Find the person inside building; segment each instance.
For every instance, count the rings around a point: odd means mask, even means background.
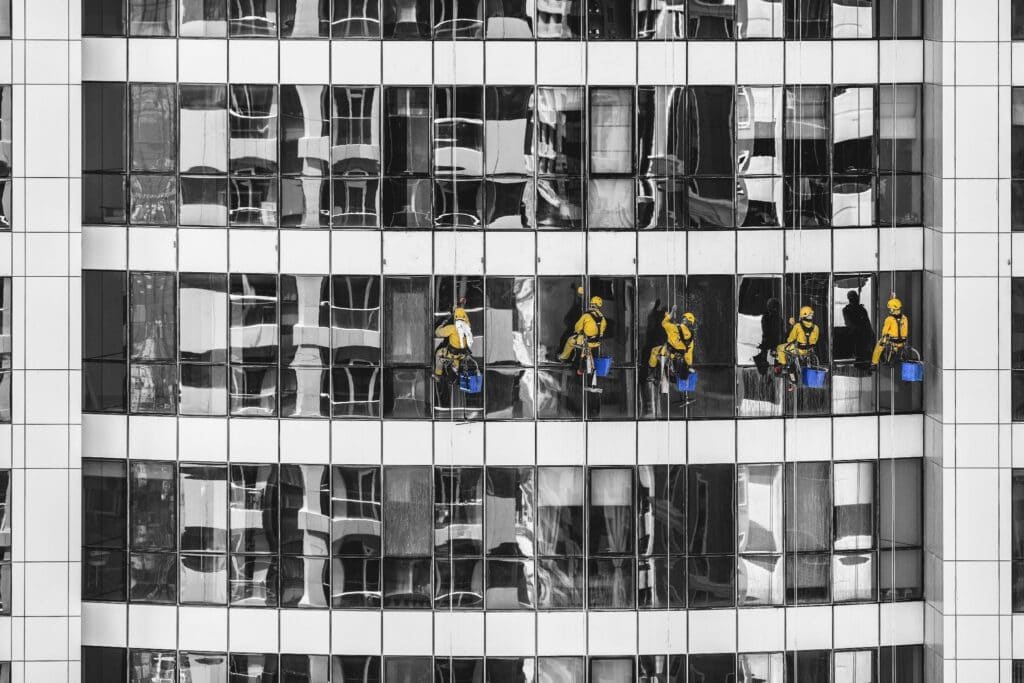
[[[777,298],[769,298],[766,304],[766,310],[761,317],[761,325],[762,339],[758,346],[758,352],[753,358],[754,363],[762,377],[766,375],[770,367],[768,356],[783,340],[784,322],[780,311],[782,306]]]
[[[906,347],[909,333],[909,319],[902,311],[902,302],[893,294],[887,303],[888,315],[883,323],[881,336],[874,349],[871,360],[871,369],[876,370],[880,361],[884,360],[887,364],[900,360]]]
[[[814,311],[810,306],[804,305],[799,312],[799,321],[791,321],[792,327],[785,342],[779,344],[776,349],[775,360],[775,373],[779,375],[786,371],[789,381],[789,390],[793,390],[796,385],[801,362],[813,354],[820,336],[820,329],[814,321]]]
[[[648,364],[650,368],[657,368],[659,363],[663,360],[668,363],[671,370],[671,376],[678,379],[684,379],[688,376],[693,363],[694,354],[696,318],[692,312],[684,312],[679,322],[675,321],[676,309],[674,305],[671,310],[665,313],[662,322],[662,327],[666,336],[666,343],[653,348],[650,353]]]
[[[868,312],[860,301],[860,296],[857,291],[852,290],[847,293],[848,304],[842,310],[844,325],[849,331],[852,348],[857,367],[865,369],[870,356],[870,350],[874,341],[874,332]]]
[[[452,373],[457,376],[462,361],[471,354],[473,342],[473,334],[469,318],[464,308],[456,307],[450,316],[435,329],[435,337],[442,339],[435,350],[434,359],[434,380],[439,379],[444,375],[446,366],[450,366]]]
[[[573,326],[571,335],[569,333],[558,359],[565,362],[574,362],[577,366],[577,375],[587,374],[587,357],[594,358],[598,356],[601,343],[607,329],[607,321],[601,311],[603,304],[603,298],[595,295],[590,300],[587,310],[582,313]],[[578,292],[582,295],[582,287]]]

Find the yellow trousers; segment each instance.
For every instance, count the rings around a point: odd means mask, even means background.
[[[582,334],[573,334],[567,339],[561,352],[558,356],[560,360],[565,361],[569,360],[577,347],[588,346],[592,352],[599,348],[600,342],[587,342],[586,336]]]
[[[801,350],[794,344],[785,343],[787,344],[779,344],[776,348],[776,363],[784,366],[789,364],[790,356],[794,356],[798,358],[805,358],[810,354],[810,350]]]
[[[871,364],[877,366],[885,352],[887,362],[892,358],[893,354],[897,354],[904,348],[905,342],[884,341],[886,342],[879,341],[875,347],[872,356]]]

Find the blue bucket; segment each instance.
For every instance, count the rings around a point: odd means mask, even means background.
[[[612,364],[612,357],[594,357],[594,370],[597,377],[606,377],[610,372]]]
[[[804,367],[802,370],[802,383],[806,386],[812,388],[821,388],[825,386],[827,371],[823,369],[811,367]]]
[[[691,370],[685,379],[676,379],[676,385],[679,392],[691,392],[695,391],[697,383],[698,373],[695,371]]]
[[[478,373],[472,373],[470,374],[462,374],[459,378],[459,387],[463,392],[471,394],[477,394],[481,392],[483,381],[482,376]]]
[[[922,362],[916,361],[905,361],[901,363],[901,379],[905,382],[922,382],[924,377],[924,367]]]

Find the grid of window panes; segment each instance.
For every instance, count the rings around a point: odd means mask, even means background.
[[[12,419],[12,388],[13,378],[12,367],[13,323],[12,306],[13,296],[12,277],[0,277],[0,423],[10,423]]]
[[[563,87],[547,86],[373,86],[99,83],[83,83],[83,223],[158,226],[297,228],[639,230],[920,225],[922,198],[922,90],[920,84],[872,85]]]
[[[1011,278],[1011,370],[1011,416],[1013,421],[1024,421],[1024,278]]]
[[[83,600],[322,609],[551,610],[596,609],[690,609],[904,601],[922,598],[921,459],[757,464],[712,464],[591,467],[573,466],[387,466],[188,463],[86,459],[83,463]]]
[[[912,645],[848,650],[810,650],[740,654],[649,655],[606,657],[559,656],[555,657],[402,657],[359,655],[234,654],[95,647],[82,647],[82,683],[162,683],[180,679],[218,683],[254,680],[299,683],[532,683],[661,683],[785,683],[802,680],[818,683],[924,683],[923,646]]]
[[[920,38],[922,29],[921,0],[793,0],[784,3],[767,0],[740,0],[727,4],[673,2],[666,0],[506,0],[497,3],[478,0],[288,0],[83,0],[83,35],[175,36],[188,37],[257,37],[353,39],[518,40],[542,39],[559,40],[783,39]]]
[[[83,271],[83,411],[88,412],[312,418],[458,419],[483,420],[585,419],[590,420],[715,418],[909,413],[922,410],[922,384],[902,382],[890,367],[871,373],[870,358],[890,291],[899,293],[911,322],[910,344],[921,337],[922,283],[920,271],[759,275],[559,276],[437,276],[301,275],[96,271]],[[581,311],[579,285],[602,297],[609,326],[600,351],[614,361],[609,375],[600,379],[601,394],[584,391],[584,378],[556,358]],[[695,402],[684,407],[650,362],[651,352],[666,341],[661,321],[673,305],[693,312],[698,320],[694,368],[700,377]],[[483,392],[469,395],[430,377],[437,340],[433,333],[459,300],[470,316],[474,336],[473,357],[483,376]],[[802,385],[792,393],[771,369],[776,346],[786,340],[787,321],[804,305],[813,306],[822,333],[815,351],[818,363],[831,371],[823,389]]]
[[[1011,231],[1024,231],[1024,88],[1011,88],[1011,179],[1010,183],[1011,191]]]

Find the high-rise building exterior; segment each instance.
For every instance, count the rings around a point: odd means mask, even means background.
[[[1024,267],[1015,260],[1024,223],[1024,69],[1022,0],[69,0],[0,0],[0,681],[108,683],[821,683],[1024,682],[1024,461],[1017,422],[1024,422]]]

